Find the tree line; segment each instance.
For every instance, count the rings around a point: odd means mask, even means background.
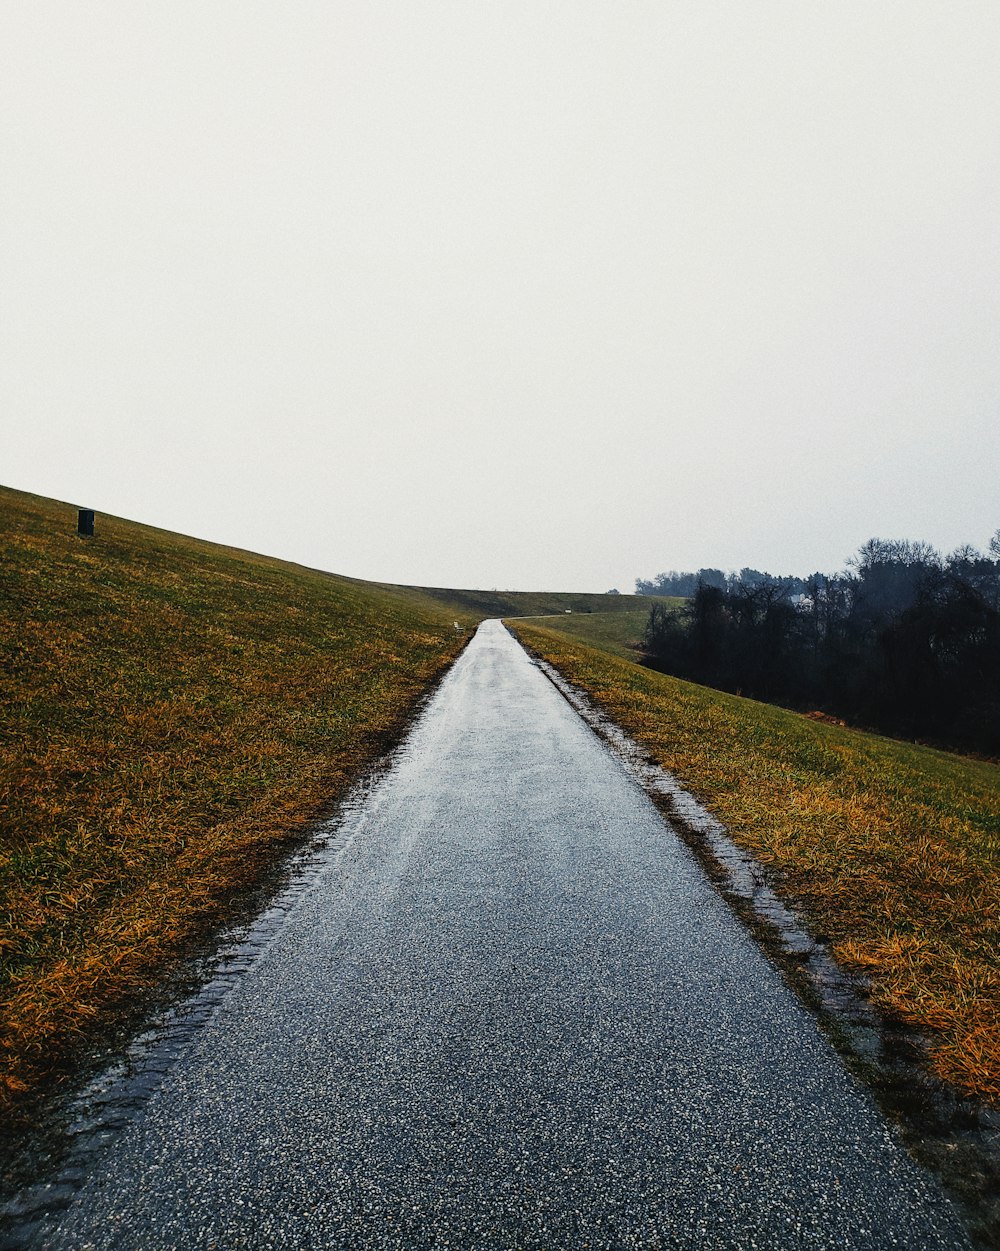
[[[791,576],[776,576],[747,567],[736,573],[727,573],[717,568],[702,568],[693,572],[668,571],[659,574],[650,580],[636,579],[636,594],[675,597],[693,597],[700,584],[726,590],[739,586],[754,585],[764,582],[776,582],[787,588],[790,593],[805,593],[807,579]]]
[[[842,573],[798,578],[775,577],[750,569],[727,575],[717,570],[663,574],[651,582],[636,582],[639,594],[688,594],[687,603],[679,609],[653,604],[644,638],[650,664],[661,671],[734,692],[800,709],[814,709],[888,733],[993,755],[1000,754],[1000,530],[985,554],[968,545],[944,558],[925,542],[873,539],[864,545]]]

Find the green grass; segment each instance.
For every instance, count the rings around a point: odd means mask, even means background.
[[[1000,767],[842,727],[659,674],[620,658],[615,638],[606,652],[572,638],[563,622],[510,622],[519,638],[592,696],[605,711],[724,822],[734,840],[770,868],[782,896],[793,902],[816,934],[827,938],[841,963],[869,974],[875,1003],[933,1034],[933,1070],[963,1089],[1000,1103]]]
[[[654,597],[628,597],[640,600],[640,605],[617,612],[594,612],[590,614],[561,615],[538,623],[567,637],[600,649],[627,660],[639,660],[643,654],[642,640],[649,617],[650,606],[654,601],[679,607],[684,601],[678,598]]]
[[[467,606],[411,588],[388,588],[353,581],[100,515],[94,539],[77,538],[74,508],[0,488],[0,661],[3,731],[0,747],[0,1052],[8,1105],[53,1074],[191,942],[226,918],[236,896],[255,884],[311,820],[326,809],[399,734],[416,702],[459,651],[482,614]]]
[[[558,614],[564,616],[571,614],[624,613],[642,610],[647,615],[652,600],[648,597],[633,595],[611,595],[599,593],[489,591],[421,588],[421,593],[452,604],[461,604],[481,618],[498,618]]]

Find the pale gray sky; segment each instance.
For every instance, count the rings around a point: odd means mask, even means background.
[[[669,567],[757,565],[783,573],[835,568],[872,534],[984,544],[1000,522],[1000,3],[988,1],[556,0],[316,0],[1,0],[0,5],[0,482],[355,576],[428,584],[602,590]]]

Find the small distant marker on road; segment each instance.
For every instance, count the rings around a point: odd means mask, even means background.
[[[84,509],[78,510],[78,524],[77,533],[79,536],[92,537],[94,534],[94,523],[95,515],[94,510]]]

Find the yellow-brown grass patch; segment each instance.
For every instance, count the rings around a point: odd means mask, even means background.
[[[0,583],[0,674],[4,721],[0,747],[0,1118],[13,1115],[22,1096],[53,1076],[191,942],[224,919],[236,896],[255,884],[307,823],[328,807],[399,732],[416,701],[464,644],[477,615],[407,589],[374,587],[99,515],[94,539],[77,538],[73,508],[0,488],[2,572]]]

